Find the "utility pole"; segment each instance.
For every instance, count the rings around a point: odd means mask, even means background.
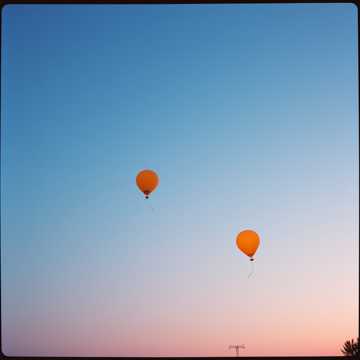
[[[232,349],[236,349],[236,355],[238,358],[239,354],[239,348],[240,348],[244,349],[245,347],[243,344],[241,345],[229,345],[229,350]]]

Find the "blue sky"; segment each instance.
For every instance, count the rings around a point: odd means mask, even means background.
[[[228,5],[8,5],[2,9],[1,128],[1,248],[3,352],[10,355],[110,355],[124,356],[227,355],[228,342],[247,342],[246,355],[337,354],[343,341],[357,335],[358,323],[358,136],[357,9],[353,4]],[[247,228],[255,229],[261,237],[253,278],[248,279],[249,260],[234,247],[237,233]],[[136,173],[145,168],[157,170],[161,183],[150,199],[154,212],[135,186]],[[286,349],[273,346],[274,323],[279,323],[278,317],[291,319],[278,327],[278,333],[286,338],[300,317],[311,322],[297,324],[303,335],[293,334]],[[325,329],[317,348],[303,349],[310,337]],[[197,344],[189,344],[190,328],[197,330]],[[259,348],[254,338],[262,336],[270,342]],[[170,348],[158,347],[165,335]],[[338,326],[328,330],[335,317]],[[308,309],[304,316],[299,316],[300,309]],[[260,311],[252,313],[255,304]]]

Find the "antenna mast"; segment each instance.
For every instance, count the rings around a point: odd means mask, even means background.
[[[229,350],[232,349],[236,349],[236,355],[238,358],[239,354],[239,350],[240,348],[244,349],[245,347],[243,344],[241,345],[229,345]]]

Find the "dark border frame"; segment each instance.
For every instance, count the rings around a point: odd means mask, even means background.
[[[260,4],[282,4],[286,5],[297,4],[320,4],[343,3],[356,5],[357,11],[357,21],[358,39],[357,43],[358,55],[357,73],[358,95],[358,147],[357,151],[358,159],[360,158],[360,127],[359,114],[360,112],[359,91],[359,7],[357,1],[338,1],[334,0],[326,1],[270,1],[263,0],[251,1],[231,0],[219,1],[215,0],[199,1],[178,1],[174,0],[164,1],[141,0],[125,1],[117,0],[100,1],[102,0],[78,1],[65,0],[61,1],[33,1],[29,0],[11,1],[0,1],[0,64],[2,66],[1,56],[2,48],[2,22],[3,8],[7,5],[25,4],[34,5],[83,5],[108,5],[113,4],[134,5],[170,5],[201,4],[205,5],[212,4],[249,4],[253,5]],[[234,356],[224,357],[141,357],[101,357],[97,356],[91,357],[85,356],[81,357],[45,356],[27,356],[21,357],[5,355],[2,351],[2,326],[1,317],[2,309],[0,305],[0,359],[27,359],[31,360],[40,359],[45,360],[56,359],[60,360],[93,358],[96,359],[106,359],[110,360],[117,359],[187,359],[191,358],[202,359],[226,359]],[[242,358],[251,359],[318,359],[341,359],[345,357],[341,356],[279,356],[253,357],[241,356]],[[1,290],[1,265],[0,268],[0,301],[2,305]],[[0,113],[0,135],[2,140],[1,131],[1,125],[2,121]],[[0,246],[0,266],[2,256]],[[1,242],[1,225],[0,223],[0,244]],[[359,193],[358,204],[360,203],[360,195]],[[1,97],[1,86],[0,88],[0,99]],[[0,170],[0,180],[1,178],[1,168]],[[360,179],[358,185],[360,189]],[[0,219],[1,217],[1,208],[0,210]],[[358,328],[358,337],[360,332]]]

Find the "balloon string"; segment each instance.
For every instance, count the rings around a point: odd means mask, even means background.
[[[148,201],[149,201],[149,205],[152,211],[154,212],[155,210],[150,201],[148,200],[150,199],[144,199]]]
[[[251,271],[248,276],[248,278],[250,278],[254,271],[254,263],[255,262],[251,261],[252,263],[251,267]]]
[[[151,203],[150,202],[150,206],[153,212],[155,211],[155,210]]]

